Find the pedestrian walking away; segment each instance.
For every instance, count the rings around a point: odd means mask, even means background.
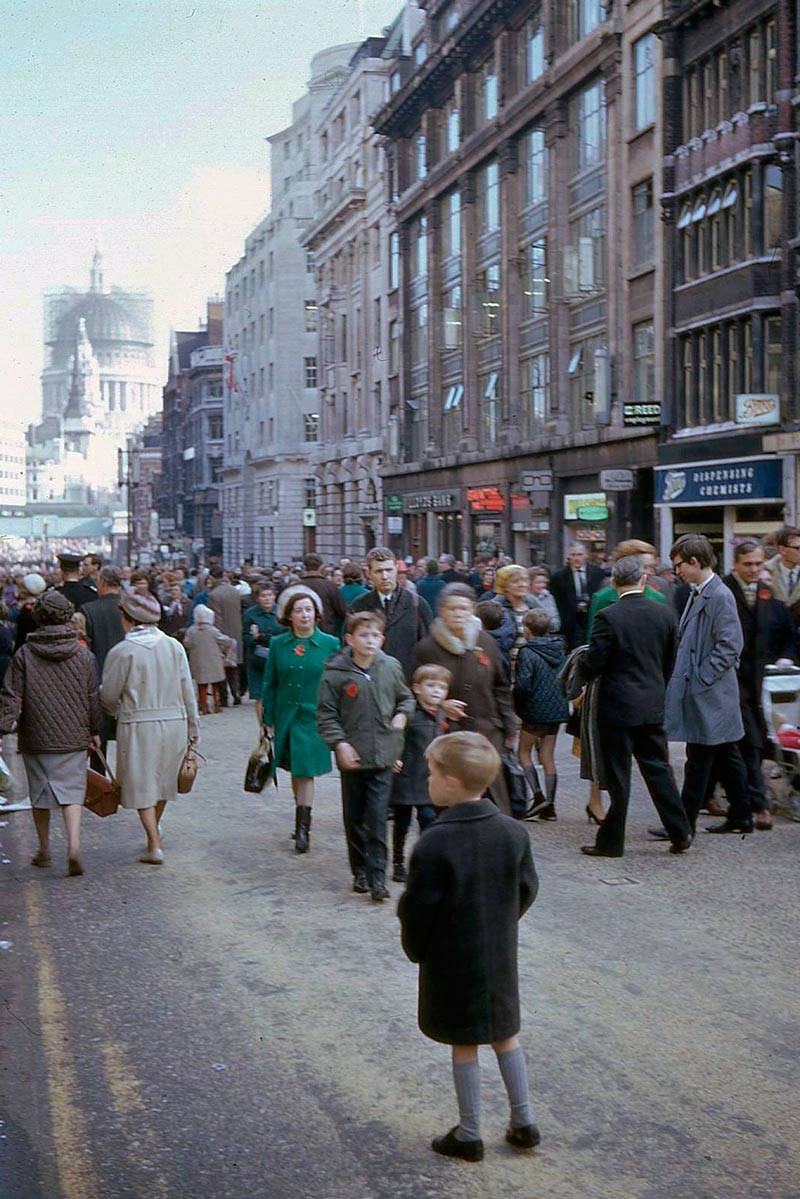
[[[431,1146],[436,1153],[470,1162],[479,1162],[485,1156],[480,1127],[480,1071],[477,1047],[489,1043],[496,1055],[511,1110],[505,1140],[516,1149],[533,1149],[541,1140],[529,1100],[525,1057],[519,1041],[518,922],[537,897],[538,884],[527,829],[498,811],[483,795],[500,769],[500,758],[493,746],[481,734],[457,732],[435,739],[426,752],[430,770],[429,799],[443,813],[419,840],[411,856],[407,888],[398,905],[404,951],[412,962],[419,964],[418,1024],[425,1037],[452,1046],[452,1065],[459,1120],[450,1131],[433,1139]]]

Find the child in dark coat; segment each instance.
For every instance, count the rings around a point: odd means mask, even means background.
[[[515,711],[522,721],[519,745],[519,756],[523,769],[534,792],[534,800],[528,814],[547,820],[556,820],[555,798],[557,786],[557,771],[555,761],[555,746],[559,725],[569,718],[568,704],[557,683],[557,677],[565,661],[564,643],[561,637],[550,632],[551,618],[547,611],[537,607],[523,616],[523,630],[527,642],[519,649],[513,693]],[[534,746],[545,775],[545,795],[541,792],[532,758]]]
[[[428,768],[424,753],[435,738],[449,731],[450,723],[441,706],[447,696],[452,674],[444,667],[433,663],[416,668],[412,680],[412,688],[417,704],[406,728],[402,760],[397,764],[392,789],[391,806],[393,810],[393,881],[406,883],[407,875],[404,860],[404,848],[411,821],[414,808],[421,833],[435,821],[436,813],[428,798]]]
[[[446,809],[418,841],[411,858],[408,885],[399,903],[403,947],[410,960],[419,964],[418,1026],[428,1038],[452,1046],[453,1075],[459,1111],[459,1124],[430,1143],[436,1153],[473,1162],[482,1160],[484,1151],[480,1133],[480,1075],[477,1046],[489,1043],[495,1052],[510,1104],[510,1123],[505,1139],[516,1149],[534,1148],[541,1139],[530,1108],[525,1059],[518,1038],[520,1015],[517,963],[518,921],[535,899],[538,886],[527,830],[481,796],[500,768],[500,757],[486,737],[476,733],[453,733],[433,740],[425,754],[430,768],[429,793],[434,807]]]

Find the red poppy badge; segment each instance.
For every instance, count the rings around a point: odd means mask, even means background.
[[[489,656],[485,653],[481,653],[478,657],[478,661],[480,665],[485,666],[490,666],[490,660]]]
[[[772,592],[767,588],[762,588],[757,591],[758,599],[766,601],[772,598]]]
[[[305,656],[306,652],[306,647],[302,644],[297,644],[294,649],[294,654],[300,657]]]
[[[350,698],[354,698],[358,695],[359,691],[359,686],[354,682],[352,682],[346,687],[345,692]]]

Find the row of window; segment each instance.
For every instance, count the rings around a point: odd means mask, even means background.
[[[780,395],[781,369],[781,319],[779,315],[770,315],[763,318],[748,317],[727,321],[681,337],[679,347],[682,384],[676,424],[687,428],[735,421],[737,395],[757,392]]]
[[[681,206],[677,223],[680,257],[680,276],[683,282],[689,282],[756,256],[773,253],[780,245],[782,232],[783,178],[781,168],[774,164],[766,166],[761,177],[761,201],[757,206],[752,167],[730,175],[712,185],[710,189],[696,193]]]
[[[775,104],[777,92],[777,32],[775,18],[770,15],[716,49],[713,53],[692,65],[685,73],[683,85],[683,139],[687,141],[716,126],[719,122],[756,103]]]
[[[257,266],[253,266],[248,272],[243,273],[241,280],[228,288],[226,299],[226,307],[229,315],[240,308],[247,300],[255,296],[257,290],[263,288],[266,282],[273,278],[275,269],[274,258],[274,252],[270,250],[266,259],[259,259]],[[307,273],[313,273],[314,267],[314,258],[312,250],[305,250],[305,269]]]

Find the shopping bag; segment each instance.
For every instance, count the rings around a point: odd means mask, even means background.
[[[510,802],[512,815],[519,819],[524,818],[532,799],[531,791],[523,770],[516,753],[512,750],[506,749],[501,756],[502,767]]]
[[[199,760],[206,762],[205,758],[196,748],[193,744],[189,744],[185,753],[179,769],[177,783],[177,793],[182,794],[188,793],[192,790],[199,768]]]
[[[97,749],[97,753],[108,774],[104,775],[90,767],[87,768],[86,791],[83,805],[100,817],[105,817],[116,813],[121,799],[121,789],[114,776],[102,752]]]

